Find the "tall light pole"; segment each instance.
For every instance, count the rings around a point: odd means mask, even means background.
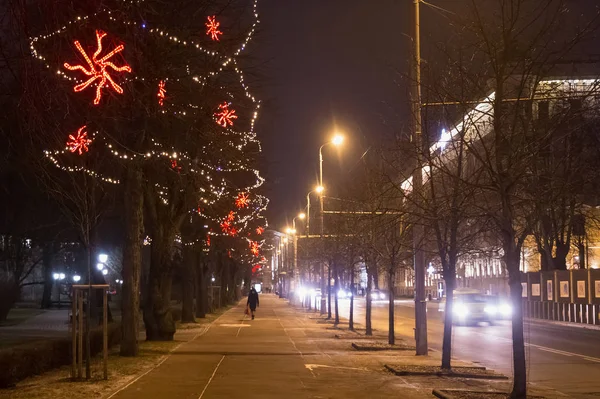
[[[425,261],[423,251],[421,247],[424,236],[424,226],[418,221],[413,226],[413,246],[415,277],[415,329],[416,355],[428,355],[427,332],[427,321],[425,295]],[[416,148],[416,160],[417,166],[413,175],[413,195],[419,196],[423,184],[422,179],[422,164],[421,160],[422,140],[421,99],[421,65],[420,42],[420,0],[413,0],[414,6],[414,34],[413,39],[414,53],[414,79],[412,91],[413,93],[413,106],[414,128],[413,137]]]
[[[344,139],[342,135],[336,134],[331,141],[320,146],[319,151],[319,186],[317,192],[319,193],[320,215],[320,236],[324,250],[324,243],[323,239],[324,233],[324,212],[323,193],[324,189],[323,180],[323,158],[322,151],[324,147],[331,144],[337,146],[341,145],[343,143]],[[324,314],[326,305],[324,295],[324,288],[323,284],[324,280],[324,275],[323,264],[321,264],[321,309],[320,313]],[[330,304],[330,282],[328,278],[327,285],[327,292],[328,298],[327,300]],[[331,315],[331,311],[329,309],[329,316]]]
[[[308,238],[310,234],[310,208],[311,204],[310,199],[310,194],[314,193],[315,192],[319,193],[319,186],[314,190],[308,192],[306,197],[307,201],[306,223],[306,238]]]

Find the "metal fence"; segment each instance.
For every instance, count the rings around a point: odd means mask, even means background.
[[[600,270],[594,269],[578,270],[522,273],[522,281],[523,313],[525,317],[548,320],[587,324],[600,325]]]

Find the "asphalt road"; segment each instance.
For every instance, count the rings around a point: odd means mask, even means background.
[[[525,323],[526,354],[528,359],[528,378],[531,384],[556,389],[569,397],[586,398],[600,398],[600,331],[534,321]],[[469,360],[508,375],[512,375],[512,348],[510,321],[504,321],[492,326],[482,322],[479,326],[455,326],[453,330],[453,357],[463,360]],[[409,340],[413,339],[414,317],[414,306],[411,300],[400,300],[395,302],[395,327],[397,336]],[[436,303],[431,303],[428,309],[428,344],[431,349],[442,350],[443,313],[438,312]],[[374,329],[388,332],[388,301],[373,302],[372,322]],[[355,301],[355,321],[364,325],[365,317],[365,300],[360,298]],[[340,300],[340,316],[347,318],[349,310],[349,300]]]

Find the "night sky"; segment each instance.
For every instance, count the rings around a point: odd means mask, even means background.
[[[364,150],[383,135],[409,130],[408,80],[404,77],[409,67],[412,0],[261,0],[259,4],[261,25],[250,51],[259,62],[257,68],[261,77],[258,92],[263,104],[257,128],[263,147],[266,194],[271,200],[268,216],[272,228],[281,229],[304,207],[306,194],[316,185],[318,173],[318,148],[338,130],[346,135],[347,141],[339,155],[332,146],[324,152],[324,184],[329,187],[348,175]],[[435,63],[433,46],[426,44],[445,39],[448,20],[440,13],[422,6],[423,59]],[[597,0],[574,0],[575,14],[579,15],[586,10],[596,12]],[[458,11],[462,1],[444,0],[433,2]]]

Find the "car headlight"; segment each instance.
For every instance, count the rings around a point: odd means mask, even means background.
[[[504,316],[510,316],[512,313],[512,307],[508,304],[502,304],[500,307],[500,313]]]
[[[484,312],[490,315],[496,315],[498,311],[498,309],[494,306],[488,306],[484,307]]]
[[[300,288],[298,291],[298,295],[301,299],[302,298],[306,296],[306,289],[304,288]]]
[[[348,292],[347,295],[348,297],[352,297],[353,296],[352,292]]]
[[[453,306],[453,311],[457,316],[461,317],[465,317],[469,314],[469,310],[467,306],[463,304],[457,304]]]
[[[372,293],[371,296],[372,299],[377,300],[379,297],[380,296],[376,293]]]
[[[346,296],[346,295],[345,291],[341,290],[339,290],[338,293],[338,298],[345,298]]]

